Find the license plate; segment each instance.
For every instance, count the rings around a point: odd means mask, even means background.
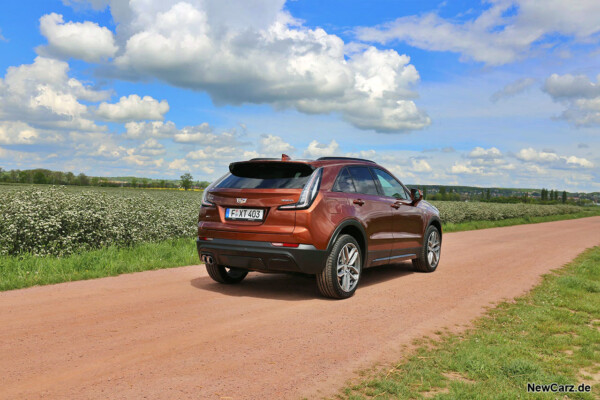
[[[264,210],[260,209],[245,209],[227,208],[225,217],[230,220],[234,220],[257,221],[262,221],[263,217]]]

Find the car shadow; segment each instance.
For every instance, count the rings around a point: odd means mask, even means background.
[[[271,274],[251,273],[241,284],[227,285],[217,283],[207,276],[191,279],[190,284],[195,288],[214,292],[230,296],[245,297],[250,297],[291,301],[318,299],[326,301],[331,300],[321,296],[318,290],[315,277],[297,273],[275,273]],[[414,273],[411,262],[394,264],[366,269],[364,269],[358,289],[405,276]]]

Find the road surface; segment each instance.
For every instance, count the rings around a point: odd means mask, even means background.
[[[566,263],[587,248],[600,244],[600,217],[448,234],[444,236],[441,263],[434,274],[411,273],[409,263],[366,270],[355,296],[343,301],[323,299],[318,294],[314,279],[301,276],[251,274],[240,286],[225,286],[212,282],[201,265],[11,291],[0,293],[0,398],[53,398],[120,399],[143,398],[245,399],[314,398],[333,394],[359,370],[373,365],[401,359],[404,345],[445,327],[454,331],[460,330],[494,303],[523,294],[540,281],[541,275]]]

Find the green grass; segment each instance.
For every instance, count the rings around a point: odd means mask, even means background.
[[[564,398],[565,394],[527,394],[526,383],[549,384],[555,382],[561,384],[595,383],[590,394],[567,394],[566,398],[583,399],[597,398],[600,391],[599,377],[600,369],[600,246],[585,252],[565,267],[545,276],[542,283],[528,294],[510,302],[502,303],[475,322],[474,327],[460,335],[441,332],[438,339],[426,339],[417,344],[417,348],[405,361],[345,388],[338,397],[345,399],[417,399],[424,398],[447,399],[493,399]]]
[[[31,286],[97,278],[141,271],[197,264],[199,261],[193,237],[183,239],[174,239],[153,243],[144,243],[129,247],[109,247],[64,257],[38,257],[30,255],[0,257],[0,291],[22,288]]]
[[[472,221],[457,223],[447,223],[443,224],[443,229],[444,233],[474,230],[517,225],[539,223],[583,218],[600,215],[600,209],[595,208],[588,211],[584,211],[572,214],[550,215],[551,216],[530,217],[514,218],[491,221]]]

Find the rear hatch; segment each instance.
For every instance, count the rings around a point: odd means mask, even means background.
[[[230,164],[230,174],[208,193],[208,197],[215,206],[213,212],[208,212],[203,220],[203,229],[252,233],[291,234],[295,226],[295,211],[278,209],[283,205],[294,204],[298,201],[303,188],[308,181],[314,169],[311,165],[302,162],[282,161],[249,161]]]

